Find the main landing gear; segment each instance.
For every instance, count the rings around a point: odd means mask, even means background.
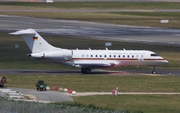
[[[153,66],[152,74],[156,74],[155,66]]]
[[[87,74],[91,73],[91,68],[81,68],[82,75],[83,74]]]

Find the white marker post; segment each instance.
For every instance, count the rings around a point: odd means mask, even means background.
[[[106,41],[105,46],[112,46],[112,43],[111,42],[107,42]]]
[[[53,0],[46,0],[47,3],[53,3]]]
[[[162,20],[159,22],[164,24],[165,23],[169,23],[169,20]]]

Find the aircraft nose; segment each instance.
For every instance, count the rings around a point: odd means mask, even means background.
[[[159,58],[161,59],[160,64],[168,64],[169,62],[169,61],[163,58],[163,57]]]
[[[161,63],[166,64],[170,62],[167,60],[165,60]]]
[[[169,63],[169,61],[167,60],[165,60],[165,63]]]

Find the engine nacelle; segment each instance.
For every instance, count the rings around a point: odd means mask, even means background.
[[[42,53],[31,53],[29,54],[26,55],[33,58],[44,58],[44,55],[46,54]]]
[[[33,58],[40,58],[55,59],[65,59],[65,57],[68,58],[72,57],[72,53],[71,50],[58,50],[54,51],[48,51],[37,53],[31,53],[26,55]]]

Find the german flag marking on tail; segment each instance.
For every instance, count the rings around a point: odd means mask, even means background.
[[[38,37],[33,37],[33,40],[38,40]]]

